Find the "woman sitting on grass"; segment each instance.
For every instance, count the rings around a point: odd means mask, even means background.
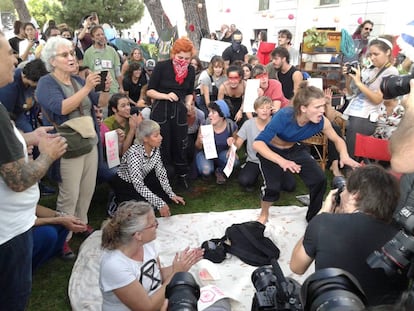
[[[127,151],[123,156],[116,176],[112,179],[110,183],[115,193],[115,202],[119,204],[124,201],[134,200],[141,201],[147,201],[159,212],[162,217],[171,215],[169,205],[165,202],[171,202],[185,204],[184,199],[174,193],[169,183],[166,170],[161,160],[160,149],[162,138],[159,125],[155,121],[149,120],[143,120],[139,125],[137,129],[135,142]]]
[[[102,310],[160,310],[164,301],[166,284],[168,284],[175,273],[187,271],[203,257],[203,252],[200,248],[192,249],[187,248],[176,254],[171,265],[162,269],[155,245],[156,231],[158,224],[151,205],[145,202],[128,201],[122,203],[112,219],[104,226],[102,234],[102,246],[104,250],[100,264],[100,270],[99,283],[103,298]]]
[[[214,139],[217,152],[218,158],[214,159],[207,159],[203,150],[203,140],[200,128],[197,139],[195,144],[196,148],[200,150],[196,155],[196,166],[199,174],[207,178],[211,173],[215,172],[216,180],[216,184],[224,184],[226,180],[223,170],[226,166],[229,148],[234,142],[234,136],[237,130],[237,125],[230,118],[230,110],[227,104],[224,100],[218,100],[209,104],[209,112],[207,122],[212,125],[214,133]],[[238,162],[237,158],[233,166],[238,166]]]

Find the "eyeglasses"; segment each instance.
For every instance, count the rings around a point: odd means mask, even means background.
[[[372,28],[365,27],[364,30],[368,31],[372,31],[374,29]]]
[[[155,222],[152,224],[142,229],[142,231],[148,229],[155,228],[153,227],[157,228],[158,226],[158,222],[156,219]]]
[[[69,57],[69,55],[74,56],[76,55],[74,50],[72,50],[68,52],[57,53],[55,56],[59,56],[65,58]]]

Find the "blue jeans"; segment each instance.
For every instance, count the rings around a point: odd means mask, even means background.
[[[203,150],[197,153],[196,158],[196,166],[198,171],[200,175],[204,176],[208,176],[214,172],[216,168],[216,170],[222,173],[225,166],[227,162],[227,150],[222,151],[218,154],[218,158],[212,159],[206,159],[205,155]],[[239,166],[239,161],[236,157],[234,164],[234,168],[235,167]]]
[[[37,268],[48,260],[62,252],[63,246],[64,243],[68,234],[68,230],[64,227],[60,225],[45,225],[41,226],[37,226],[33,228],[33,251],[32,262],[33,270],[34,272]]]
[[[32,259],[33,241],[32,228],[8,241],[0,246],[0,311],[16,311],[25,310],[31,293],[32,275]]]

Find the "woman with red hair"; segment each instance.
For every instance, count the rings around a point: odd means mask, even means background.
[[[188,186],[186,178],[189,170],[186,153],[188,137],[187,132],[188,127],[187,120],[187,110],[190,110],[193,98],[195,75],[195,71],[193,66],[189,66],[191,58],[195,53],[194,47],[191,41],[186,38],[180,38],[175,41],[171,50],[171,57],[169,60],[157,62],[148,85],[147,95],[154,100],[151,113],[151,119],[159,123],[160,127],[160,132],[163,138],[161,149],[161,156],[168,173],[170,179],[176,175],[180,186],[187,190]]]

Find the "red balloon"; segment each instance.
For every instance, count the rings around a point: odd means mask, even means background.
[[[358,24],[362,24],[363,20],[362,17],[359,17],[357,21]]]
[[[288,17],[289,21],[290,20],[294,19],[294,15],[293,14],[289,14]]]

